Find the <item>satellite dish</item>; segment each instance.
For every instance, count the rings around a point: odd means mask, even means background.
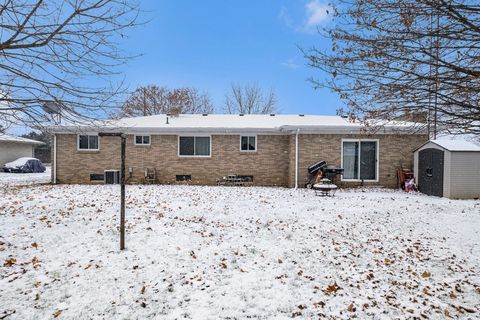
[[[46,113],[51,114],[60,114],[61,112],[61,105],[58,103],[54,101],[47,101],[42,106],[42,108]]]

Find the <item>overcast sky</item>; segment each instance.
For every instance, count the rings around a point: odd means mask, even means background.
[[[322,27],[329,23],[329,17],[326,13],[327,3],[319,0],[250,1],[198,0],[143,0],[141,3],[145,18],[152,19],[149,23],[134,30],[127,40],[122,41],[122,47],[130,52],[144,54],[130,63],[125,69],[125,79],[130,88],[151,83],[173,87],[186,86],[194,86],[210,93],[217,107],[222,107],[224,95],[232,83],[255,83],[267,90],[273,88],[277,93],[280,113],[335,114],[335,110],[341,107],[341,102],[336,95],[326,90],[314,90],[307,79],[312,76],[320,76],[319,71],[306,67],[306,61],[297,47],[328,47],[328,41],[317,34],[317,27]]]

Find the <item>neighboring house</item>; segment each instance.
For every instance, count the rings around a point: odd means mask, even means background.
[[[0,133],[0,169],[6,163],[13,161],[21,157],[34,157],[34,150],[36,146],[44,145],[44,143],[39,141],[18,137],[4,134]]]
[[[413,168],[413,151],[429,139],[424,130],[414,129],[411,124],[403,122],[388,123],[372,132],[362,124],[337,116],[299,115],[182,115],[173,116],[161,115],[123,119],[115,121],[102,122],[86,126],[55,126],[50,128],[54,135],[52,180],[57,183],[86,183],[103,181],[104,170],[120,168],[120,137],[98,137],[98,132],[119,132],[127,134],[126,161],[126,176],[129,183],[143,182],[146,168],[155,168],[158,182],[169,184],[190,176],[193,184],[213,185],[224,176],[232,174],[253,177],[254,185],[303,187],[309,178],[307,167],[323,159],[329,164],[343,167],[345,171],[340,183],[349,186],[361,184],[395,187],[397,168]]]

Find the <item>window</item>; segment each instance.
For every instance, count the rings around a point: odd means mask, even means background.
[[[240,150],[243,151],[256,151],[256,136],[241,136],[240,139]]]
[[[342,166],[344,169],[343,180],[364,180],[377,181],[378,177],[377,175],[378,167],[377,163],[378,161],[378,140],[344,140],[342,143]]]
[[[98,135],[79,135],[78,138],[78,149],[81,150],[99,150],[99,144]]]
[[[104,174],[90,174],[90,181],[104,181]]]
[[[135,135],[135,145],[150,145],[150,136],[148,135]]]
[[[192,180],[191,175],[176,175],[176,181],[179,182],[191,181]]]
[[[192,136],[188,137],[187,136],[179,137],[179,156],[193,156],[206,157],[210,156],[210,137],[197,137]]]

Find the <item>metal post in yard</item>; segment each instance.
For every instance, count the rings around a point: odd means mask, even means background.
[[[126,135],[121,133],[99,133],[99,137],[108,136],[115,136],[121,138],[121,159],[120,182],[121,195],[120,212],[120,250],[125,250],[125,168],[126,150],[125,152],[126,146]]]
[[[126,134],[121,134],[121,169],[120,176],[121,197],[120,220],[120,250],[124,250],[125,246],[125,156],[126,138]]]

